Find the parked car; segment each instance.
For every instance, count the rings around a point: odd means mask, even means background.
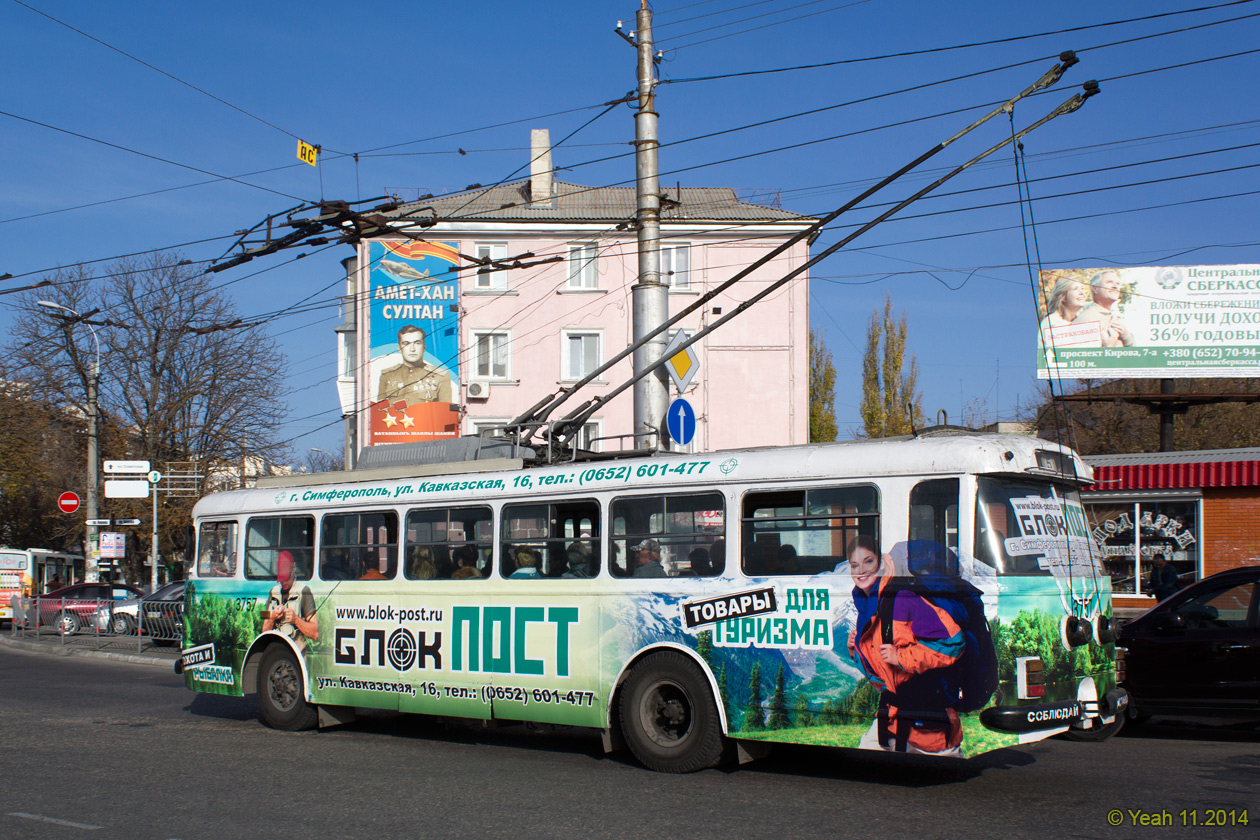
[[[113,602],[141,596],[141,592],[137,587],[121,583],[98,583],[76,584],[59,589],[39,597],[38,620],[39,625],[50,625],[65,633],[74,633],[85,628],[91,629],[93,615],[102,602]]]
[[[182,636],[185,581],[174,581],[163,586],[150,595],[99,605],[93,616],[93,624],[99,631],[119,635],[131,635],[142,629],[145,634],[171,641]]]
[[[1163,713],[1228,714],[1260,713],[1260,566],[1248,566],[1213,575],[1188,586],[1121,627],[1118,637],[1122,684],[1130,693],[1130,718],[1140,718]]]

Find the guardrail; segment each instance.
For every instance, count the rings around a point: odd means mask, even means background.
[[[137,652],[147,645],[179,644],[183,634],[183,601],[135,600],[120,601],[52,598],[37,596],[30,598],[11,598],[13,637],[58,635],[63,646],[72,638],[95,637],[98,650],[104,645],[116,646],[120,640],[135,639]]]

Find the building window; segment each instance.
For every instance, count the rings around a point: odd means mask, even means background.
[[[675,243],[660,246],[660,266],[661,282],[673,291],[690,291],[692,287],[690,275],[690,243]]]
[[[589,290],[598,289],[597,252],[596,242],[570,244],[568,251],[568,288],[572,290]]]
[[[510,418],[493,419],[489,418],[476,418],[470,420],[470,434],[476,436],[481,436],[486,433],[502,435],[504,432],[504,427],[511,422]]]
[[[1092,535],[1102,550],[1104,569],[1111,579],[1113,594],[1155,596],[1160,580],[1156,559],[1161,557],[1168,560],[1177,577],[1176,588],[1183,586],[1197,579],[1199,568],[1198,532],[1199,502],[1191,500],[1159,500],[1119,501],[1087,500],[1085,506]]]
[[[356,333],[352,331],[339,333],[339,376],[343,378],[354,378],[357,370],[357,355],[355,351]]]
[[[510,360],[508,349],[510,342],[509,334],[502,332],[483,332],[473,331],[473,360],[476,379],[506,379],[510,377]]]
[[[575,443],[577,448],[588,451],[601,452],[603,442],[598,439],[602,437],[602,421],[597,420],[584,424],[578,432]]]
[[[602,334],[595,332],[566,332],[563,337],[565,343],[563,379],[578,380],[588,375],[600,366],[602,358]]]
[[[493,269],[486,267],[480,267],[477,271],[475,282],[475,290],[505,290],[507,286],[507,278],[506,271]],[[490,259],[496,261],[507,260],[507,243],[490,242],[492,243],[475,243],[475,255],[478,260]]]

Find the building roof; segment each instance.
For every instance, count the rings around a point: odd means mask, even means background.
[[[1095,483],[1087,490],[1108,492],[1145,489],[1183,489],[1260,486],[1260,448],[1241,448],[1237,449],[1172,452],[1116,454],[1087,456],[1083,459],[1094,468]]]
[[[634,219],[637,205],[635,187],[590,187],[558,181],[553,182],[553,195],[548,201],[532,202],[529,178],[488,188],[474,188],[456,194],[420,200],[403,205],[396,211],[385,215],[392,218],[415,213],[418,219],[429,215],[418,212],[422,208],[433,208],[440,220],[447,221],[621,222]],[[663,223],[694,222],[783,222],[807,224],[816,219],[772,207],[740,201],[733,189],[718,187],[670,187],[663,189],[661,219]]]

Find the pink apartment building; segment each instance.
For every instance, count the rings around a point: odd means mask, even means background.
[[[576,381],[632,342],[631,289],[637,278],[634,187],[589,187],[552,180],[550,153],[543,146],[529,179],[406,204],[390,215],[393,227],[424,238],[422,243],[401,235],[363,243],[348,278],[346,323],[337,329],[341,336],[339,389],[352,447],[471,434],[512,420],[549,394]],[[694,345],[700,369],[685,393],[698,418],[691,451],[803,443],[808,441],[808,279],[804,274]],[[661,266],[672,316],[815,220],[772,207],[740,201],[730,188],[670,187],[662,193]],[[808,242],[803,240],[677,325],[691,335],[808,259]],[[580,444],[595,450],[629,448],[633,421],[631,389],[609,402],[583,429]],[[628,357],[569,402],[560,414],[630,378],[632,371]],[[423,371],[424,383],[408,383],[409,371]]]

